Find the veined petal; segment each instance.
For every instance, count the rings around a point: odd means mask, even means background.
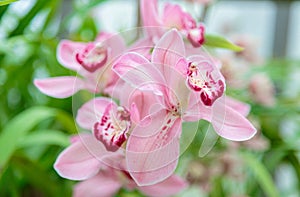
[[[142,39],[136,41],[134,44],[129,47],[129,51],[131,52],[135,52],[142,55],[148,59],[150,60],[151,58],[151,52],[155,45],[152,38],[148,37],[144,38],[140,38]],[[149,29],[151,28],[147,28],[145,29]]]
[[[139,125],[135,127],[130,136],[127,143],[126,156],[128,170],[131,176],[139,186],[146,186],[155,184],[168,178],[174,171],[177,165],[179,154],[179,138],[181,131],[181,118],[175,117],[163,110],[150,115],[151,122],[148,124],[143,124],[143,122]],[[149,121],[146,117],[145,121]]]
[[[43,93],[49,96],[57,98],[66,98],[73,95],[74,94],[85,87],[83,80],[77,77],[70,76],[66,76],[64,77],[57,77],[42,79],[35,79],[34,82],[35,86]]]
[[[230,107],[234,110],[238,112],[243,116],[245,117],[249,114],[250,110],[250,105],[246,103],[242,102],[231,97],[227,96],[225,99],[226,105]]]
[[[228,106],[226,102],[227,98],[222,97],[216,101],[212,106],[205,106],[201,103],[197,103],[190,107],[187,111],[183,118],[184,121],[195,121],[200,119],[204,119],[210,122],[217,133],[222,137],[231,140],[238,141],[242,141],[247,140],[253,137],[257,131],[253,125],[240,113],[234,109],[232,107]]]
[[[57,50],[57,56],[58,60],[63,66],[72,70],[77,71],[81,68],[80,64],[77,62],[75,56],[77,54],[75,53],[84,49],[86,44],[84,43],[77,42],[73,42],[69,40],[62,40],[59,44]]]
[[[212,123],[214,130],[222,137],[231,140],[238,141],[242,141],[247,140],[251,138],[255,135],[257,131],[253,125],[244,117],[239,113],[230,107],[225,105],[226,102],[222,99],[216,101],[214,105],[210,108],[210,107],[206,108],[207,112],[205,113],[203,118],[208,121]],[[210,112],[208,111],[211,110]]]
[[[101,167],[100,161],[92,154],[88,150],[85,143],[84,144],[82,140],[78,140],[73,143],[60,154],[55,162],[54,167],[58,174],[63,177],[68,179],[75,180],[84,180],[89,178],[97,174]],[[92,135],[86,135],[82,137],[85,139],[85,142],[92,143],[97,143],[97,142]]]
[[[94,125],[99,119],[103,114],[107,106],[113,102],[112,100],[107,98],[102,97],[100,98],[96,98],[91,100],[86,103],[78,110],[76,118],[76,122],[80,125],[79,126],[85,129],[92,129]]]
[[[124,40],[120,34],[115,34],[102,32],[97,36],[96,40],[97,42],[101,42],[108,50],[109,48],[109,55],[108,59],[113,60],[126,50],[126,44]]]
[[[131,52],[122,56],[115,62],[113,66],[113,70],[124,80],[128,83],[137,88],[141,90],[146,90],[150,91],[150,90],[157,94],[161,94],[159,87],[160,85],[165,84],[164,79],[161,74],[157,67],[149,62],[147,59],[137,53]]]
[[[159,40],[157,44],[154,48],[152,55],[152,61],[150,62],[160,65],[164,65],[172,67],[175,67],[176,63],[180,60],[179,59],[185,56],[185,49],[183,40],[181,36],[177,30],[176,29],[172,29],[163,35],[163,37]],[[169,74],[163,71],[165,70],[161,70],[161,71],[165,77]]]
[[[141,0],[141,4],[140,9],[141,7],[141,13],[143,22],[143,26],[146,27],[146,30],[148,36],[151,37],[160,36],[161,34],[161,32],[159,28],[155,28],[162,26],[162,22],[159,15],[158,10],[158,4],[157,0]],[[148,27],[155,27],[153,28],[147,28]]]
[[[109,171],[106,172],[100,171],[97,175],[82,182],[75,185],[73,195],[75,197],[104,197],[110,197],[114,196],[114,194],[118,192],[118,190],[122,187],[121,183],[114,174]]]
[[[177,175],[173,175],[161,182],[154,185],[148,186],[139,187],[138,189],[143,193],[148,196],[152,197],[171,196],[176,195],[187,187],[187,182],[178,176]]]
[[[164,8],[163,17],[163,21],[164,25],[170,28],[175,28],[180,31],[181,30],[187,30],[191,28],[195,28],[196,26],[196,22],[191,16],[189,13],[183,11],[181,7],[179,5],[175,5],[168,3],[167,3]]]
[[[145,117],[151,114],[156,107],[158,107],[158,105],[161,105],[152,92],[144,92],[137,90],[131,93],[131,94],[128,98],[129,102],[128,105],[130,104],[134,104],[134,106],[131,105],[131,106],[136,108],[137,111],[139,116],[139,120],[141,120]]]

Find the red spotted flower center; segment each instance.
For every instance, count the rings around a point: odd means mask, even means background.
[[[203,62],[200,64],[198,64],[194,62],[190,62],[188,65],[187,76],[187,83],[190,88],[195,91],[200,93],[200,97],[202,101],[205,105],[211,106],[216,99],[220,97],[223,93],[225,88],[225,85],[223,81],[220,77],[217,77],[213,75],[214,70],[209,64],[209,62]]]
[[[112,104],[108,106],[107,107],[99,122],[95,123],[94,128],[94,134],[97,139],[103,143],[108,151],[116,151],[127,139],[127,135],[126,135],[130,128],[131,124],[129,111],[123,107],[116,107],[116,106]]]

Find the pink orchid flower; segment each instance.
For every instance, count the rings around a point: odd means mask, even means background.
[[[142,92],[134,89],[127,84],[122,81],[117,81],[115,87],[112,92],[112,96],[117,96],[120,102],[119,106],[111,99],[103,97],[93,99],[83,105],[78,111],[77,115],[76,120],[80,127],[88,130],[92,130],[94,135],[96,139],[103,143],[107,150],[114,152],[118,150],[126,141],[130,133],[135,126],[137,124],[146,116],[150,113],[149,111],[154,108],[152,103],[156,103],[155,98],[151,93],[147,92]],[[120,92],[120,89],[126,91]]]
[[[106,151],[102,143],[96,140],[93,135],[89,134],[82,135],[73,137],[71,145],[60,154],[55,163],[54,168],[62,177],[74,180],[85,180],[75,185],[73,196],[78,197],[88,196],[91,197],[98,196],[109,197],[113,196],[120,188],[124,187],[128,189],[132,189],[136,188],[146,195],[149,196],[169,196],[174,195],[186,188],[187,184],[184,180],[177,176],[173,175],[164,181],[155,185],[144,187],[137,186],[127,171],[124,160],[124,153],[120,151],[114,153]]]
[[[141,11],[143,22],[147,32],[148,36],[154,40],[161,37],[165,33],[166,29],[175,28],[183,34],[190,42],[194,47],[201,47],[204,42],[204,36],[205,28],[202,23],[198,25],[196,21],[192,17],[190,14],[182,10],[182,9],[179,5],[175,5],[168,3],[165,4],[164,9],[162,15],[159,15],[158,10],[158,5],[157,0],[141,0]],[[146,28],[148,27],[164,27],[162,28]]]
[[[79,76],[69,76],[57,77],[42,79],[36,79],[34,82],[35,86],[42,92],[47,95],[57,98],[65,98],[71,96],[81,89],[86,89],[93,93],[109,93],[109,89],[113,86],[114,81],[116,81],[117,77],[110,69],[111,61],[125,51],[125,44],[122,38],[118,35],[114,35],[107,33],[100,33],[96,40],[93,42],[87,43],[68,41],[70,40],[64,40],[59,43],[57,52],[58,60],[63,66],[74,71],[78,72]]]
[[[118,59],[113,66],[113,70],[124,80],[128,83],[142,91],[149,91],[156,95],[159,99],[160,109],[145,117],[132,131],[126,145],[126,159],[128,170],[131,176],[139,186],[145,186],[154,184],[164,180],[173,173],[177,165],[179,154],[179,144],[181,132],[181,126],[182,122],[196,121],[203,119],[211,122],[216,132],[222,137],[232,140],[240,141],[250,139],[256,132],[256,130],[249,121],[240,114],[227,105],[223,95],[225,88],[224,79],[219,71],[209,59],[205,59],[201,56],[192,56],[186,59],[184,42],[177,30],[173,29],[165,34],[158,42],[153,51],[151,61],[144,57],[136,53],[132,52],[125,54]]]
[[[133,104],[130,109],[122,106],[118,106],[115,102],[110,99],[106,98],[96,98],[84,104],[78,111],[77,118],[76,117],[77,122],[81,127],[85,129],[92,130],[95,138],[104,144],[106,150],[114,152],[118,150],[127,139],[128,133],[132,126],[133,122],[131,119],[135,117],[130,113],[135,110],[135,105]]]

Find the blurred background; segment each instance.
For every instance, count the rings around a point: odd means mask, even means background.
[[[259,131],[258,135],[253,139],[242,143],[234,143],[219,138],[211,149],[199,153],[199,149],[209,142],[203,141],[204,137],[211,134],[206,133],[207,122],[201,121],[196,137],[191,145],[181,158],[177,173],[189,181],[190,187],[177,196],[273,196],[300,197],[300,46],[300,1],[284,0],[280,1],[262,0],[243,1],[235,0],[190,0],[188,1],[170,1],[180,4],[195,17],[205,23],[208,33],[220,34],[246,49],[240,53],[222,50],[213,50],[211,53],[222,61],[223,65],[221,70],[227,80],[227,95],[249,103],[251,107],[249,118]],[[0,2],[0,179],[0,196],[71,196],[75,182],[60,178],[52,167],[57,156],[69,143],[69,136],[77,133],[72,110],[72,99],[55,99],[41,94],[33,84],[35,78],[76,74],[59,65],[56,58],[56,46],[62,38],[77,41],[92,41],[100,31],[116,32],[140,26],[138,0],[21,0],[14,2],[6,0]],[[122,189],[116,196],[143,196],[137,191],[129,191]],[[161,6],[167,1],[160,1]]]

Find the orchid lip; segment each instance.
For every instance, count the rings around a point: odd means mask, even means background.
[[[189,30],[187,37],[187,38],[193,46],[194,47],[200,47],[204,44],[205,40],[204,35],[204,26],[200,26],[199,28],[196,28]]]
[[[77,62],[86,70],[93,73],[94,72],[98,69],[102,67],[107,62],[107,58],[108,54],[106,47],[101,44],[103,43],[88,43],[84,50],[76,53],[75,57]]]
[[[118,150],[127,139],[127,132],[129,131],[131,124],[129,111],[123,107],[117,107],[117,110],[114,106],[110,105],[109,105],[102,116],[99,121],[94,124],[94,129],[93,131],[95,136],[97,140],[101,141],[105,146],[108,151],[114,152]]]
[[[200,98],[204,105],[211,106],[217,98],[218,99],[223,94],[225,87],[224,83],[221,79],[215,80],[217,79],[214,79],[212,74],[213,70],[206,69],[204,65],[202,69],[200,65],[194,62],[190,62],[188,65],[187,76],[187,81],[188,87],[189,87],[193,90],[200,93]],[[203,62],[204,64],[208,64],[208,62]]]

